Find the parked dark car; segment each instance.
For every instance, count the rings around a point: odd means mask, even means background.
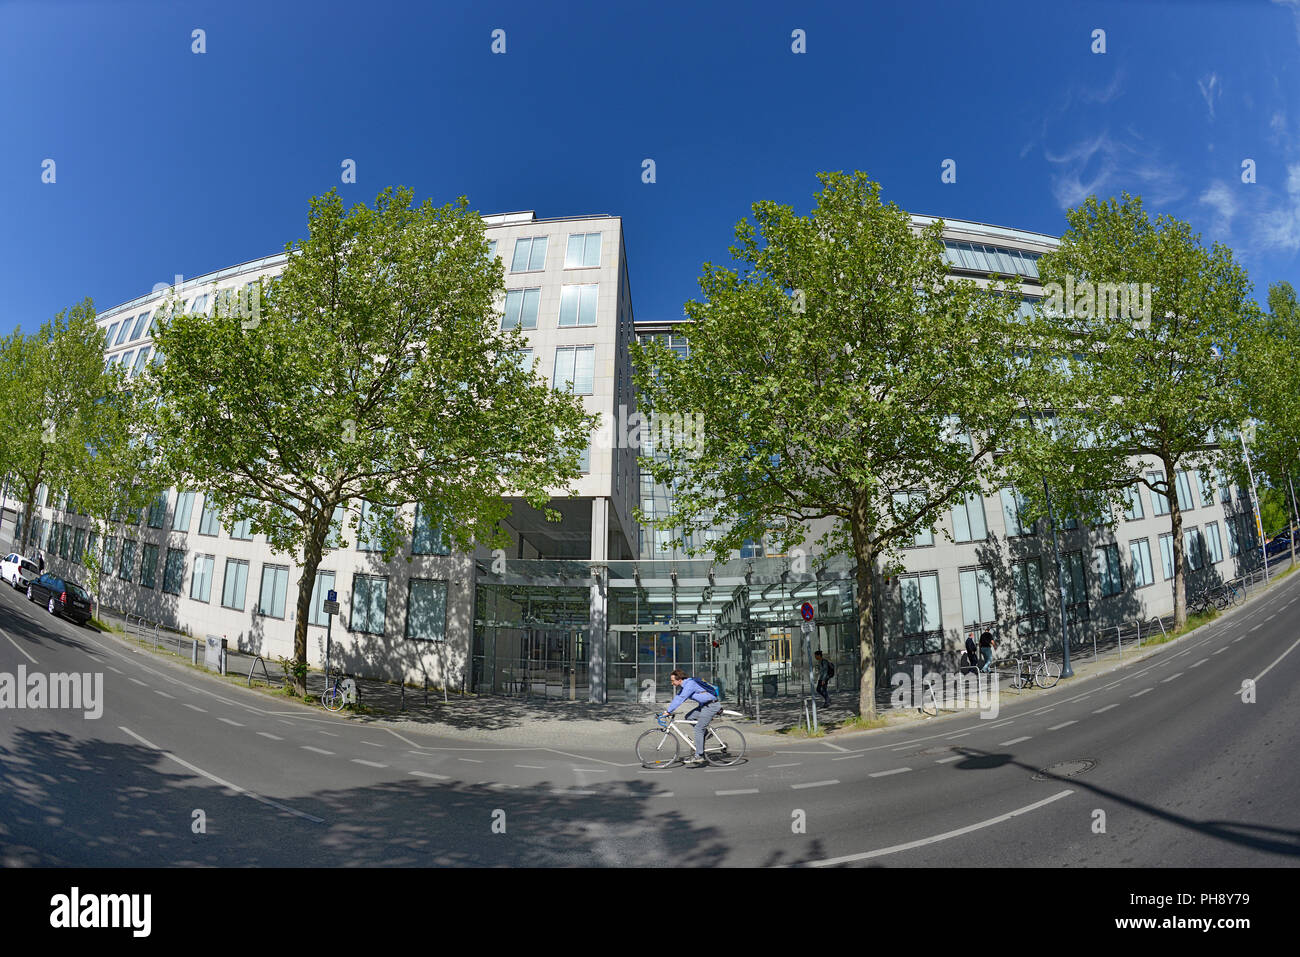
[[[1269,541],[1266,547],[1266,554],[1270,557],[1284,553],[1289,553],[1290,549],[1290,539],[1287,533],[1283,532]]]
[[[83,625],[87,623],[92,616],[93,609],[90,595],[76,582],[47,573],[32,581],[29,585],[26,593],[29,600],[44,603],[51,614],[61,614]]]

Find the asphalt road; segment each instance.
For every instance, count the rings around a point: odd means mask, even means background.
[[[1300,708],[1300,574],[1205,630],[1105,676],[1001,698],[997,719],[962,716],[902,729],[757,750],[737,768],[644,770],[633,760],[632,741],[612,750],[486,747],[336,718],[240,689],[51,615],[8,588],[0,588],[0,672],[90,672],[103,674],[103,714],[95,720],[74,709],[0,711],[0,866],[53,866],[698,866],[702,865],[1276,867],[1300,862],[1300,777],[1295,760]],[[1255,681],[1254,701],[1243,701],[1242,683]]]

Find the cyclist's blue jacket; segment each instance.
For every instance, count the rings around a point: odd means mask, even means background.
[[[675,711],[688,697],[702,705],[708,704],[717,700],[717,696],[708,690],[695,677],[689,677],[683,681],[678,694],[666,708],[668,712]]]

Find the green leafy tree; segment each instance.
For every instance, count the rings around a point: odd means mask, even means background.
[[[1014,473],[1053,476],[1051,492],[1067,515],[1097,514],[1123,505],[1127,489],[1140,485],[1168,503],[1174,557],[1174,604],[1176,625],[1186,621],[1185,564],[1182,515],[1176,485],[1178,471],[1203,471],[1216,464],[1231,473],[1240,456],[1234,432],[1247,414],[1242,364],[1259,324],[1246,273],[1220,243],[1206,250],[1185,222],[1163,215],[1152,224],[1139,199],[1125,194],[1121,201],[1090,199],[1067,214],[1070,226],[1057,250],[1041,257],[1039,271],[1046,295],[1035,343],[1057,371],[1048,415],[1052,420],[1051,435],[1012,464]],[[1041,491],[1032,479],[1017,484],[1040,511]]]
[[[373,209],[359,204],[347,211],[335,192],[311,200],[308,239],[289,246],[285,271],[259,290],[255,314],[223,307],[209,315],[167,309],[154,341],[164,357],[150,372],[151,431],[165,471],[206,492],[227,524],[244,519],[278,551],[297,556],[300,564],[294,646],[296,690],[304,691],[310,599],[336,508],[347,509],[352,530],[375,538],[389,558],[410,532],[398,509],[417,502],[459,548],[508,543],[500,523],[511,511],[503,496],[520,496],[539,508],[578,475],[577,460],[593,424],[576,397],[552,390],[517,363],[517,353],[528,344],[519,330],[502,331],[495,301],[504,286],[501,265],[488,251],[481,218],[465,204],[413,207],[409,189],[381,192]],[[360,510],[365,509],[366,528],[357,528]]]
[[[978,492],[994,475],[993,451],[1011,446],[1022,429],[1022,394],[1033,391],[1033,372],[1026,363],[1007,361],[1017,340],[1018,291],[948,279],[939,222],[915,231],[905,210],[881,203],[879,186],[860,173],[821,173],[815,208],[806,217],[772,201],[753,204],[754,223],[741,221],[731,253],[740,270],[705,263],[700,283],[704,300],[688,302],[690,355],[679,360],[658,342],[633,349],[642,406],[661,415],[678,414],[704,423],[703,432],[642,460],[657,481],[677,487],[672,512],[653,524],[687,533],[722,525],[713,550],[721,558],[748,539],[769,538],[785,549],[812,539],[810,527],[827,528],[811,545],[856,559],[860,714],[875,715],[876,655],[873,638],[874,574],[964,494]]]

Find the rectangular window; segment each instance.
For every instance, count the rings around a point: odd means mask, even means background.
[[[489,251],[489,258],[496,258],[497,243],[496,239],[488,241]]]
[[[1142,501],[1141,488],[1136,484],[1125,489],[1126,510],[1125,515],[1127,520],[1137,520],[1144,518],[1144,511]]]
[[[1088,597],[1082,551],[1074,551],[1064,554],[1062,570],[1065,581],[1065,587],[1067,606],[1086,604]]]
[[[78,528],[75,533],[74,543],[72,549],[72,562],[79,564],[82,562],[84,551],[86,529],[82,528]]]
[[[184,492],[177,495],[176,508],[171,529],[188,534],[195,492]]]
[[[115,322],[108,327],[105,340],[105,347],[110,348],[115,345],[114,336],[118,328],[118,323]]]
[[[86,555],[97,555],[97,548],[99,541],[99,532],[91,530],[88,537],[86,548]]]
[[[199,529],[199,535],[217,536],[220,526],[220,513],[205,496],[204,508],[201,517]]]
[[[309,614],[309,624],[323,626],[328,625],[328,617],[324,610],[323,605],[329,591],[335,589],[335,573],[331,571],[318,571],[314,582]]]
[[[1046,626],[1045,603],[1040,559],[1033,559],[1028,561],[1013,563],[1011,568],[1017,617],[1018,632],[1023,636],[1030,635],[1042,630]]]
[[[1229,554],[1234,557],[1238,555],[1240,550],[1240,545],[1239,538],[1240,534],[1239,527],[1239,517],[1235,516],[1230,516],[1226,519],[1225,524],[1229,542]]]
[[[1170,510],[1167,496],[1153,488],[1151,494],[1153,514],[1158,515],[1169,514]],[[1154,486],[1164,482],[1163,472],[1147,472],[1148,482]]]
[[[594,388],[594,346],[583,346],[579,347],[560,347],[556,348],[554,376],[552,382],[555,389],[581,395],[592,395]]]
[[[1231,484],[1224,479],[1221,471],[1217,467],[1214,471],[1216,484],[1218,484],[1221,504],[1230,504],[1232,500]]]
[[[133,375],[138,374],[146,365],[150,351],[150,346],[143,346],[137,353],[133,369],[131,371]]]
[[[325,549],[337,549],[344,546],[343,535],[343,529],[345,518],[345,507],[340,504],[333,511],[329,532],[326,538]]]
[[[163,491],[159,496],[150,506],[148,516],[148,525],[152,528],[162,528],[163,526],[167,507],[167,492]]]
[[[1202,503],[1207,507],[1212,506],[1214,502],[1215,490],[1213,482],[1213,474],[1206,474],[1198,471],[1197,475],[1201,498]]]
[[[1172,533],[1164,533],[1159,535],[1159,543],[1161,554],[1164,579],[1167,580],[1174,578],[1174,563],[1172,547]]]
[[[59,547],[59,556],[65,560],[69,558],[69,550],[71,543],[71,531],[70,526],[65,523],[60,526]]]
[[[923,493],[904,492],[893,492],[894,512],[900,521],[910,515],[921,506],[924,499]],[[933,529],[924,528],[917,530],[911,542],[902,547],[910,547],[929,546],[934,544]]]
[[[544,269],[548,237],[537,237],[526,239],[517,239],[511,268],[511,272],[538,271]]]
[[[512,354],[518,367],[525,372],[531,372],[533,367],[533,356],[532,349],[523,349],[521,350],[515,350]]]
[[[971,494],[966,496],[965,501],[954,506],[952,512],[955,542],[982,541],[987,540],[987,531],[985,514],[982,495]]]
[[[1220,537],[1219,526],[1217,522],[1210,522],[1205,525],[1205,540],[1209,559],[1211,563],[1220,563],[1223,559],[1222,543]]]
[[[132,321],[128,319],[122,322],[118,336],[116,340],[113,344],[115,346],[124,344],[130,338],[128,334],[132,327]]]
[[[145,587],[152,588],[156,587],[156,569],[159,552],[159,547],[154,544],[143,544],[140,577],[140,584]]]
[[[183,584],[185,552],[181,549],[169,549],[166,554],[164,573],[163,592],[167,594],[180,595]]]
[[[354,577],[354,586],[350,611],[350,630],[370,634],[383,635],[385,631],[387,587],[387,578],[358,575]]]
[[[235,540],[251,540],[253,536],[251,532],[251,519],[246,518],[235,522],[230,531],[230,537]]]
[[[1024,513],[1026,502],[1025,498],[1012,488],[1002,488],[1000,493],[1006,526],[1007,537],[1025,536],[1035,534],[1034,522],[1027,522]]]
[[[941,619],[937,573],[903,575],[899,577],[902,617],[902,625],[906,654],[918,654],[939,650],[942,644]]]
[[[382,532],[384,523],[387,516],[384,509],[369,502],[363,501],[358,527],[357,551],[382,551]]]
[[[1180,510],[1190,510],[1196,507],[1192,492],[1190,480],[1186,471],[1177,471],[1176,476],[1176,494]]]
[[[1108,544],[1097,547],[1094,551],[1094,571],[1098,578],[1102,598],[1120,594],[1123,588],[1118,546],[1114,544]]]
[[[507,290],[501,327],[503,331],[517,327],[527,330],[537,329],[538,308],[540,300],[540,288]]]
[[[259,602],[259,615],[284,619],[288,579],[288,566],[264,565]]]
[[[136,547],[136,541],[129,539],[123,539],[118,574],[119,578],[126,581],[131,581],[132,577]]]
[[[146,323],[150,315],[149,311],[138,316],[128,341],[133,341],[141,337],[144,332]]]
[[[432,521],[423,504],[418,504],[416,509],[412,543],[412,555],[447,555],[451,553],[439,525]]]
[[[560,327],[596,326],[598,284],[586,284],[584,285],[567,285],[562,287],[559,322]]]
[[[200,554],[196,556],[194,573],[191,585],[190,598],[202,602],[210,602],[210,593],[214,569],[215,556]]]
[[[575,268],[600,266],[601,233],[590,233],[588,234],[569,234],[566,253],[565,268]]]
[[[406,633],[407,639],[440,641],[445,638],[446,625],[447,581],[414,579],[409,584]]]
[[[233,559],[227,559],[223,589],[222,606],[242,611],[245,607],[246,589],[248,570],[248,561]]]
[[[996,609],[993,590],[991,569],[986,566],[977,568],[961,570],[959,574],[963,621],[963,626],[973,626],[993,623],[996,619]]]
[[[1185,560],[1190,570],[1198,572],[1204,565],[1201,537],[1199,530],[1195,528],[1184,531],[1184,550]]]
[[[1130,554],[1133,568],[1134,582],[1134,587],[1138,589],[1155,583],[1154,574],[1148,538],[1130,541]]]

